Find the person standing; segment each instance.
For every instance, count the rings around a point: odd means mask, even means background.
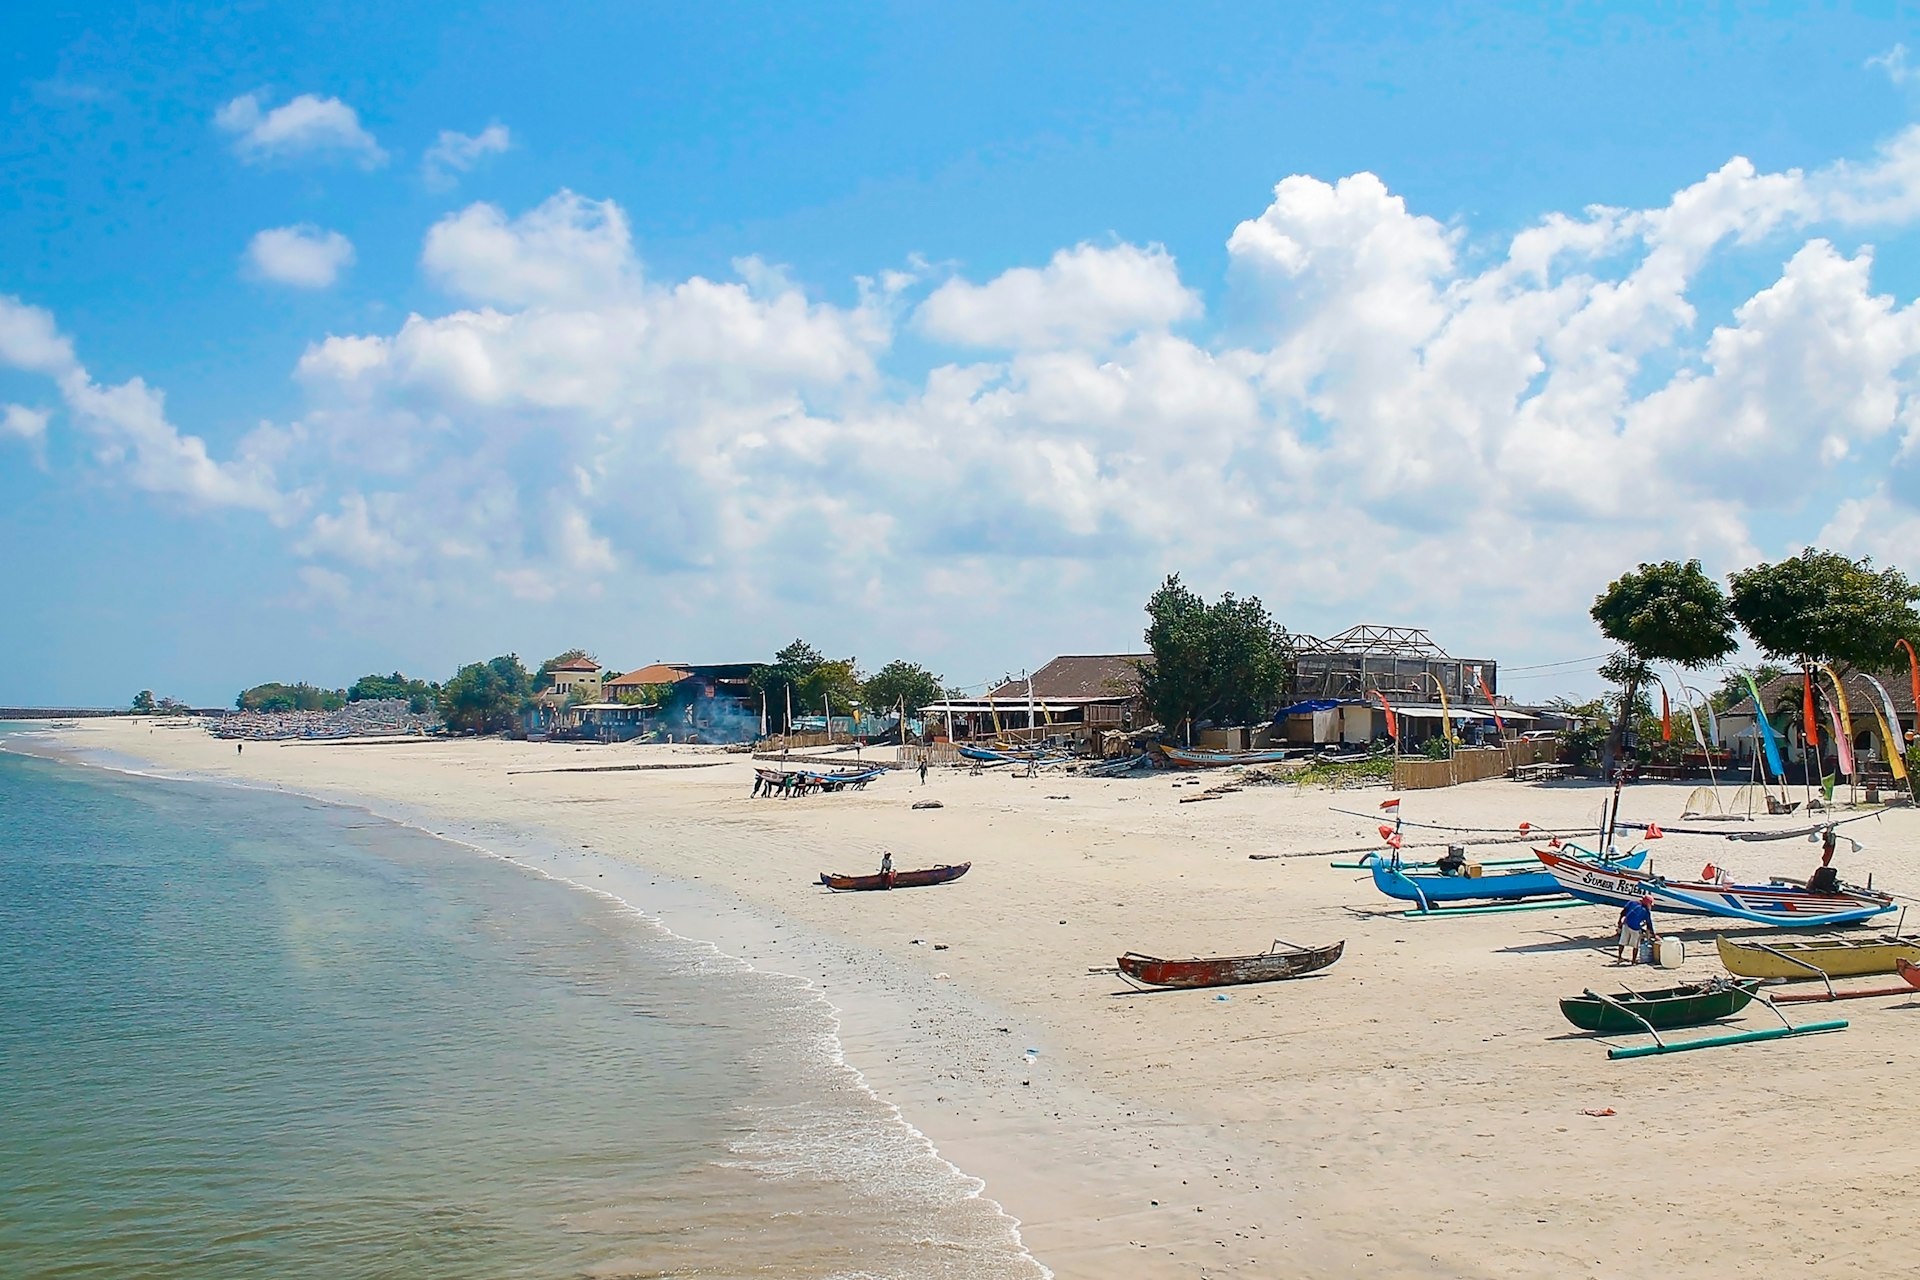
[[[927,757],[923,754],[919,761],[918,772],[920,785],[924,786],[926,782],[928,771],[928,762]]]
[[[1621,912],[1615,961],[1633,965],[1639,964],[1642,946],[1652,944],[1657,938],[1652,916],[1652,894],[1643,894],[1640,898],[1627,904]]]

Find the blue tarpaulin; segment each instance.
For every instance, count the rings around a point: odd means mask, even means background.
[[[1278,721],[1294,714],[1305,714],[1330,710],[1343,705],[1359,705],[1361,700],[1314,699],[1301,702],[1282,708],[1275,713],[1274,719]]]

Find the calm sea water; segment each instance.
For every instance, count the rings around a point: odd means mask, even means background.
[[[1009,1221],[839,1064],[828,1011],[793,981],[755,972],[649,924],[620,905],[365,814],[270,793],[136,778],[0,752],[0,1269],[9,1277],[104,1277],[1039,1276]]]

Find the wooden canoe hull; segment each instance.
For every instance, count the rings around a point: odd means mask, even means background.
[[[943,865],[930,868],[895,872],[890,875],[860,875],[848,876],[824,872],[820,873],[820,883],[835,891],[869,891],[928,886],[946,883],[963,876],[970,868],[970,862],[956,865]]]
[[[1285,749],[1233,752],[1186,749],[1163,745],[1160,749],[1169,762],[1180,768],[1210,768],[1277,763],[1298,752]]]
[[[1920,964],[1920,939],[1905,937],[1787,940],[1766,944],[1782,955],[1775,955],[1753,944],[1743,943],[1721,936],[1716,939],[1720,959],[1729,972],[1740,976],[1766,979],[1815,980],[1820,976],[1803,966],[1809,965],[1830,977],[1848,977],[1895,973],[1901,960]],[[1781,956],[1790,956],[1805,963],[1797,964]]]
[[[1117,958],[1119,972],[1142,984],[1156,987],[1193,988],[1276,981],[1295,978],[1329,967],[1341,957],[1345,945],[1343,941],[1328,946],[1277,951],[1247,956],[1201,958],[1170,960],[1130,952]]]
[[[1624,992],[1612,997],[1658,1029],[1696,1026],[1737,1014],[1749,1004],[1759,983],[1755,978],[1716,984],[1696,984],[1642,993]],[[1644,1032],[1645,1027],[1614,1007],[1584,995],[1560,1000],[1560,1009],[1569,1022],[1583,1030],[1608,1034]]]

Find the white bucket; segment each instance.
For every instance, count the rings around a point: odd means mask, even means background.
[[[1675,969],[1682,966],[1685,957],[1683,941],[1676,938],[1665,937],[1658,940],[1655,949],[1655,962],[1658,967],[1668,969]]]

